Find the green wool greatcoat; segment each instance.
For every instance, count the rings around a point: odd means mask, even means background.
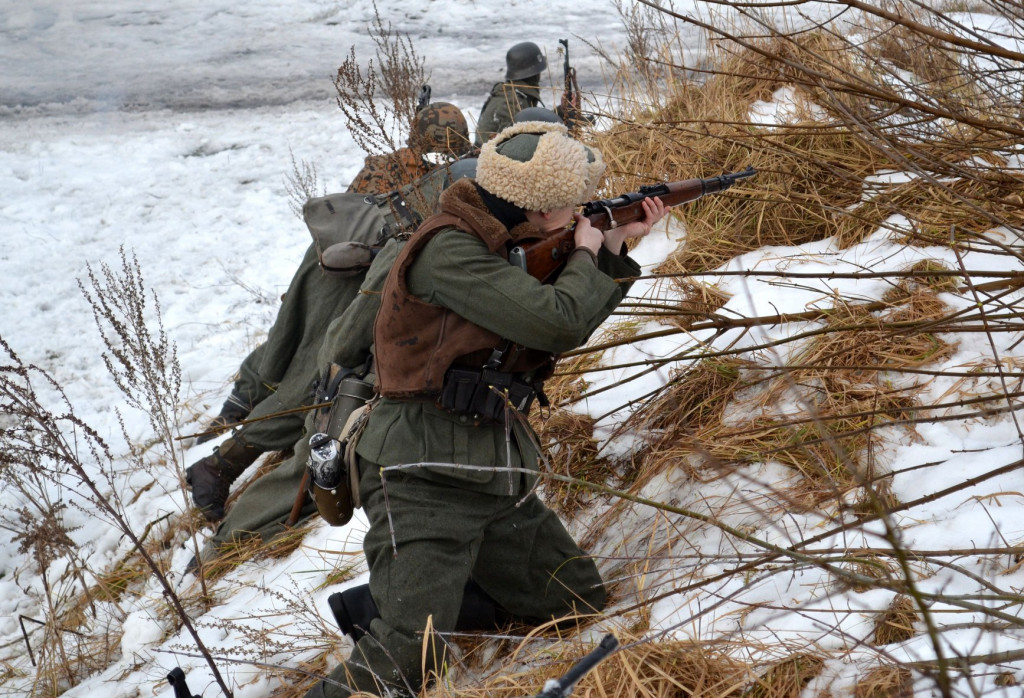
[[[308,434],[313,431],[314,412],[305,414],[305,424],[300,426],[302,434],[293,441],[294,455],[249,485],[236,501],[203,552],[204,561],[212,560],[224,544],[256,535],[266,540],[286,530],[284,524],[290,514],[303,477],[309,455]],[[318,365],[325,367],[333,362],[348,367],[361,366],[369,356],[373,340],[373,325],[380,302],[380,292],[388,272],[402,245],[398,239],[391,238],[376,256],[352,302],[328,327],[319,348]],[[315,506],[307,500],[302,510],[303,518],[315,512]]]
[[[516,114],[523,109],[540,105],[540,90],[538,86],[528,85],[519,81],[499,83],[494,85],[488,98],[483,105],[476,127],[475,144],[478,147],[492,138],[500,131],[512,124]]]
[[[308,248],[285,293],[275,321],[266,338],[243,362],[233,393],[255,397],[252,410],[247,419],[251,420],[302,406],[309,402],[311,384],[316,375],[316,360],[325,332],[331,321],[340,316],[354,298],[363,279],[362,275],[341,276],[329,274],[320,267],[316,243]],[[386,209],[373,198],[349,193],[334,202],[338,218],[347,222],[349,240],[369,244],[376,242],[383,226],[387,223]],[[235,439],[266,451],[290,449],[302,435],[304,414],[299,413],[279,416],[245,425],[236,432]]]
[[[374,405],[357,450],[361,468],[360,492],[370,527],[363,544],[370,571],[370,591],[381,613],[344,663],[334,670],[323,688],[328,698],[347,696],[355,689],[383,695],[385,690],[402,695],[422,685],[423,631],[428,625],[443,633],[454,629],[465,583],[471,576],[504,611],[518,618],[539,621],[602,609],[606,592],[595,564],[573,540],[555,514],[530,492],[536,478],[512,469],[538,470],[537,436],[524,420],[513,420],[511,431],[503,424],[475,424],[466,417],[448,413],[429,402],[381,399]],[[585,255],[574,255],[555,283],[544,286],[499,255],[491,253],[479,238],[451,227],[431,240],[412,264],[408,277],[410,292],[425,301],[449,308],[468,320],[524,346],[558,354],[580,346],[621,301],[630,285],[613,279],[636,276],[640,269],[633,260],[601,250],[597,266]],[[427,670],[439,670],[444,661],[443,643],[432,642],[427,654]],[[458,466],[480,466],[478,471]]]
[[[324,279],[322,271],[307,266],[309,251],[291,285],[300,289],[304,302],[290,306],[294,311],[282,310],[265,344],[259,346],[243,364],[236,390],[262,391],[263,398],[252,415],[267,414],[308,403],[314,379],[333,362],[349,367],[361,366],[371,351],[373,322],[379,305],[379,291],[401,246],[398,240],[389,239],[365,274]],[[204,562],[214,559],[222,545],[258,534],[265,541],[284,530],[301,483],[309,453],[308,436],[313,416],[298,414],[243,426],[240,434],[247,442],[266,443],[272,440],[277,449],[293,448],[294,455],[248,486],[235,501],[202,553]],[[376,242],[383,226],[398,226],[386,198],[344,193],[330,199],[345,239],[369,243]],[[422,219],[436,209],[441,193],[452,181],[448,169],[440,166],[414,184],[401,188],[401,194],[411,210]],[[309,279],[322,283],[344,284],[344,296],[321,304]],[[265,387],[282,369],[289,380],[277,384],[277,394]],[[307,500],[301,511],[303,518],[315,512],[315,506]],[[312,314],[304,317],[299,309],[310,310]],[[274,340],[280,329],[282,340]]]
[[[318,363],[318,356],[330,323],[341,315],[355,297],[364,275],[357,273],[347,276],[327,274],[318,265],[318,248],[327,246],[333,240],[317,240],[306,252],[283,298],[281,307],[265,341],[250,353],[242,363],[233,393],[248,398],[253,408],[248,419],[263,417],[307,404],[310,397],[310,387],[323,363]],[[330,226],[338,229],[334,234],[338,239],[369,244],[378,243],[386,226],[397,230],[398,223],[385,196],[346,193],[330,197]],[[304,415],[292,413],[242,426],[235,435],[236,439],[265,451],[290,449],[303,433]],[[436,208],[441,192],[451,180],[445,167],[438,167],[413,184],[402,187],[400,192],[412,212],[422,220]],[[334,335],[331,342],[344,343],[344,335]],[[319,209],[319,223],[325,224],[323,209]]]

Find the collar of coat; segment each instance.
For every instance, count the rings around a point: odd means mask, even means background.
[[[542,232],[532,223],[525,221],[508,229],[490,212],[479,193],[473,180],[469,179],[462,179],[450,186],[441,196],[440,201],[441,213],[456,217],[460,222],[459,227],[472,232],[482,239],[491,252],[499,252],[510,242],[517,243],[524,240],[545,238],[549,235]]]
[[[541,99],[541,91],[539,85],[535,86],[524,83],[520,81],[508,81],[497,83],[493,86],[491,92],[491,96],[496,97],[504,97],[507,90],[513,92],[534,105],[539,105],[543,106]]]

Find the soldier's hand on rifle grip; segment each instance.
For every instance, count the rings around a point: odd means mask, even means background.
[[[641,202],[645,215],[642,220],[632,222],[622,226],[612,228],[604,232],[604,246],[615,255],[621,254],[623,244],[626,239],[646,236],[650,232],[654,225],[664,217],[670,208],[663,203],[659,196],[645,199]]]
[[[573,212],[573,218],[575,222],[574,235],[575,244],[577,248],[585,248],[589,250],[596,256],[601,246],[605,242],[605,237],[599,229],[593,227],[589,219],[578,213]]]

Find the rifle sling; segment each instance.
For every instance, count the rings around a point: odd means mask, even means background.
[[[412,230],[418,227],[422,221],[418,215],[411,209],[400,191],[395,191],[387,194],[387,200],[396,217],[400,229]]]

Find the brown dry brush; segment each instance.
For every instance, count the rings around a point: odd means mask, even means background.
[[[159,301],[154,295],[152,314],[147,307],[147,293],[141,269],[134,255],[129,255],[122,246],[120,250],[121,267],[118,273],[104,264],[98,272],[87,264],[88,288],[80,279],[79,288],[92,310],[97,328],[106,349],[102,357],[108,373],[130,406],[146,414],[153,430],[173,460],[176,454],[177,408],[180,401],[181,369],[177,362],[175,347],[163,329]]]
[[[129,441],[124,420],[118,415],[129,452],[122,458],[116,457],[103,438],[78,417],[60,385],[41,368],[26,363],[0,338],[4,354],[0,374],[0,466],[5,482],[12,483],[29,505],[17,534],[21,549],[39,561],[67,559],[63,591],[58,592],[43,568],[46,637],[37,664],[31,650],[34,639],[26,633],[27,652],[36,669],[33,693],[50,696],[76,683],[83,677],[105,667],[119,650],[121,612],[118,599],[128,590],[141,590],[152,577],[159,583],[167,603],[166,615],[189,632],[225,695],[231,695],[190,619],[186,601],[176,593],[167,575],[169,533],[161,520],[150,523],[143,532],[135,530],[124,513],[133,500],[121,485],[123,473],[155,468],[153,445],[142,447]],[[88,268],[89,288],[80,282],[81,291],[90,305],[106,349],[102,357],[113,380],[129,405],[146,413],[164,453],[158,467],[180,466],[174,438],[180,374],[174,349],[163,329],[157,304],[155,321],[147,309],[148,294],[137,261],[122,250],[120,272],[103,265],[98,273]],[[44,493],[50,487],[63,494],[70,506],[119,531],[130,544],[130,552],[109,570],[90,569],[77,555],[70,532],[64,526],[63,507]],[[162,533],[147,540],[155,529]],[[195,537],[193,528],[185,537]]]
[[[841,250],[883,229],[890,240],[916,246],[939,245],[962,252],[979,250],[1021,259],[1024,177],[1012,157],[1023,133],[1019,76],[1022,59],[959,29],[943,14],[905,3],[857,12],[838,4],[836,21],[789,32],[771,26],[753,9],[739,8],[747,23],[709,25],[698,18],[680,18],[704,29],[715,49],[700,65],[678,63],[679,45],[650,46],[650,38],[631,31],[631,52],[641,47],[651,56],[637,73],[617,76],[622,111],[607,110],[615,125],[590,136],[609,162],[608,193],[652,182],[709,176],[753,165],[760,174],[728,191],[676,209],[687,233],[679,249],[657,270],[678,285],[663,297],[624,304],[621,311],[638,319],[652,318],[683,331],[728,324],[715,314],[725,301],[700,294],[683,303],[685,273],[715,268],[739,254],[767,245],[789,246],[832,238]],[[713,478],[734,472],[732,465],[774,459],[792,466],[802,483],[781,493],[787,504],[821,511],[838,523],[849,512],[858,520],[878,519],[906,507],[894,496],[880,452],[887,440],[913,438],[914,422],[934,420],[938,408],[963,414],[967,404],[950,396],[945,405],[921,405],[915,394],[943,372],[941,362],[952,355],[960,332],[1021,332],[1019,312],[1012,305],[1020,284],[977,294],[977,307],[954,314],[937,294],[973,295],[963,270],[928,261],[915,264],[879,301],[861,307],[846,298],[813,318],[815,330],[789,340],[802,342],[782,367],[763,365],[768,345],[711,356],[698,352],[664,360],[674,377],[664,389],[633,406],[627,428],[649,435],[649,446],[634,459],[635,480],[610,472],[607,481],[637,490],[654,474],[684,467],[695,478]],[[887,630],[913,628],[917,616],[931,635],[935,632],[906,562],[876,558],[855,574],[858,585],[895,591],[901,607],[879,610],[879,643],[908,639]],[[771,99],[779,88],[790,89],[795,106],[788,123],[772,128],[750,122],[752,103]],[[898,694],[908,689],[910,673],[884,664],[858,684],[857,695]],[[665,27],[673,12],[645,2],[646,10],[627,13],[632,26]],[[978,395],[994,404],[1020,380],[986,383],[978,377]],[[989,8],[1020,30],[1024,19],[999,2]],[[738,361],[740,380],[725,381],[715,362]],[[978,374],[1012,373],[1011,364],[995,356]],[[938,687],[948,690],[948,668],[939,664]],[[899,536],[891,538],[900,559]],[[783,398],[794,407],[779,411]]]
[[[303,208],[307,201],[317,197],[326,195],[326,186],[319,182],[319,175],[316,164],[305,161],[297,162],[293,151],[289,148],[291,170],[285,176],[285,189],[287,196],[289,208],[296,217],[303,221]]]
[[[394,29],[382,16],[374,3],[374,19],[368,32],[376,47],[375,56],[367,61],[365,71],[353,46],[335,75],[336,101],[345,119],[348,130],[359,147],[369,154],[390,154],[402,147],[411,130],[420,91],[430,78],[425,69],[425,59],[417,54],[410,38]]]
[[[86,492],[86,502],[96,519],[120,530],[144,560],[149,570],[161,584],[165,597],[174,609],[178,619],[189,631],[198,648],[209,656],[178,596],[157,559],[151,555],[125,517],[122,504],[111,491],[99,483],[91,472],[91,463],[98,463],[109,469],[115,459],[109,448],[96,432],[74,415],[73,409],[57,383],[39,368],[22,362],[6,343],[0,340],[6,355],[0,370],[0,396],[5,422],[14,421],[15,429],[4,427],[2,434],[5,469],[33,469],[58,483],[66,482]],[[47,595],[50,603],[47,625],[56,629],[53,646],[60,657],[61,674],[37,674],[36,692],[41,695],[53,694],[74,685],[82,676],[98,669],[84,645],[77,647],[75,653],[70,653],[63,637],[65,633],[86,635],[77,628],[64,628],[66,608],[53,602],[52,596]],[[34,386],[38,382],[58,400],[60,412],[48,410]],[[216,669],[210,662],[215,677],[226,695],[230,693]]]
[[[878,38],[879,47],[859,36],[855,40],[826,27],[808,32],[726,41],[714,67],[694,80],[676,79],[654,114],[647,107],[634,119],[628,112],[619,125],[598,136],[616,176],[680,179],[684,176],[706,176],[754,164],[760,176],[729,192],[679,209],[688,229],[688,240],[678,255],[688,269],[713,268],[737,254],[767,244],[790,245],[839,235],[846,246],[878,228],[893,212],[905,215],[929,236],[933,220],[946,215],[969,236],[997,225],[1019,225],[1021,177],[994,150],[1012,151],[1019,131],[1019,89],[1005,95],[983,119],[968,116],[978,113],[979,93],[961,52],[923,36],[929,46],[928,63],[934,70],[956,64],[959,82],[955,89],[931,74],[913,81],[873,51],[890,52],[911,33],[906,28],[869,25],[861,30]],[[769,129],[749,123],[748,116],[753,101],[769,99],[781,86],[795,90],[796,112],[789,123]],[[874,192],[864,192],[864,177],[885,170],[916,172],[921,182],[875,186]],[[926,92],[928,104],[937,99],[941,106],[929,109],[905,97],[906,92]],[[898,194],[901,189],[922,191],[915,207]],[[916,55],[920,48],[910,41],[905,53]],[[986,106],[1000,95],[986,94]],[[867,194],[871,199],[850,211]],[[940,238],[948,237],[948,223]],[[940,85],[945,92],[932,94]]]

